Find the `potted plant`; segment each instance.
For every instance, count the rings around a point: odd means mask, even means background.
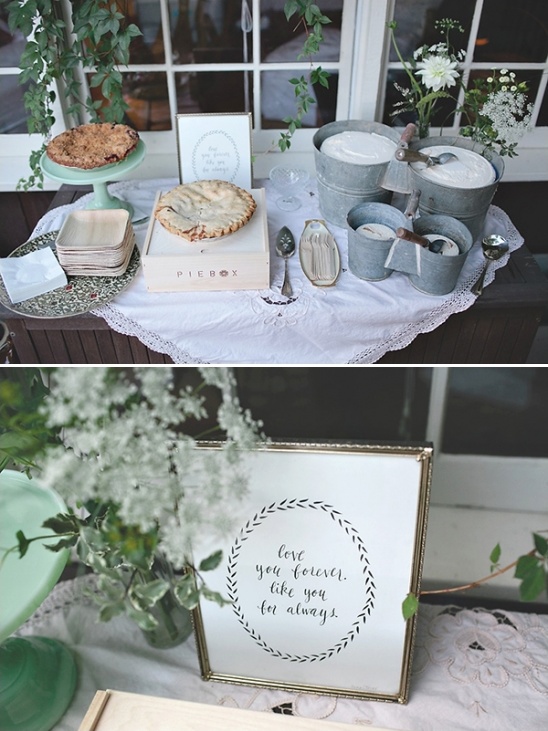
[[[397,24],[393,20],[388,25],[392,45],[408,79],[409,86],[394,84],[402,99],[394,104],[392,116],[408,113],[412,114],[416,123],[419,139],[428,137],[431,124],[442,100],[456,98],[451,95],[453,91],[462,93],[462,101],[457,104],[455,111],[463,116],[465,122],[459,134],[478,143],[478,148],[486,152],[492,151],[502,156],[515,156],[517,144],[523,135],[530,129],[532,106],[527,100],[528,88],[526,82],[517,82],[515,73],[505,69],[493,70],[489,76],[475,79],[470,89],[463,84],[461,64],[465,55],[463,50],[455,50],[450,40],[450,34],[455,31],[464,32],[462,26],[451,18],[445,18],[434,24],[441,34],[444,40],[430,46],[422,45],[414,51],[412,58],[407,60],[402,57],[395,35]]]
[[[123,613],[136,622],[152,645],[166,648],[184,641],[193,631],[189,612],[202,597],[223,604],[226,598],[209,590],[203,574],[219,565],[222,556],[218,550],[198,559],[192,552],[193,539],[202,534],[212,541],[228,532],[237,516],[238,500],[246,493],[246,476],[240,461],[241,450],[255,448],[261,440],[258,424],[240,407],[231,370],[223,368],[52,368],[46,387],[33,369],[27,369],[36,398],[24,421],[35,420],[39,436],[48,431],[48,439],[39,438],[40,450],[36,459],[39,469],[33,468],[34,460],[25,457],[26,464],[44,485],[52,486],[70,508],[44,522],[48,535],[28,536],[13,527],[17,543],[7,551],[24,556],[32,542],[49,539],[48,550],[73,550],[81,563],[98,578],[92,596],[99,606],[99,618],[104,621]],[[25,434],[25,425],[15,421],[2,436],[4,446]],[[197,440],[206,437],[219,436],[216,450],[198,449]],[[11,390],[9,379],[1,382],[3,390]],[[52,534],[58,541],[51,545]]]

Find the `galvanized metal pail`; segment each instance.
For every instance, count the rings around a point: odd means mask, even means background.
[[[349,211],[347,218],[348,240],[348,261],[350,271],[359,278],[372,281],[378,281],[386,279],[393,271],[385,267],[385,262],[394,241],[396,229],[400,227],[410,227],[410,221],[401,211],[387,204],[378,202],[358,204]],[[387,227],[394,232],[393,236],[381,239],[374,236],[366,230],[357,230],[367,224],[380,224]]]
[[[345,227],[348,211],[361,202],[389,202],[392,192],[381,187],[380,182],[384,175],[388,162],[371,165],[356,164],[336,159],[320,151],[321,145],[329,137],[347,131],[358,131],[383,135],[397,144],[400,136],[398,132],[384,124],[359,120],[347,120],[329,123],[320,128],[313,137],[315,165],[319,196],[320,209],[324,218],[335,225]]]
[[[428,180],[411,167],[413,187],[420,191],[419,210],[420,214],[438,214],[451,216],[463,222],[471,232],[474,240],[478,239],[482,234],[485,220],[489,206],[504,172],[504,161],[498,154],[467,138],[459,137],[440,136],[421,139],[411,144],[412,149],[420,150],[425,147],[429,147],[441,145],[450,145],[474,151],[486,158],[491,164],[495,170],[496,176],[494,182],[485,186],[469,189],[461,189],[444,185]]]
[[[420,245],[399,239],[395,241],[386,260],[385,265],[389,268],[408,274],[411,282],[418,290],[431,295],[444,295],[450,293],[455,287],[467,256],[473,244],[472,235],[466,226],[460,221],[452,217],[441,215],[424,215],[414,221],[414,232],[421,235],[434,234],[445,236],[455,242],[459,248],[460,254],[456,256],[446,256],[439,253],[435,253]]]

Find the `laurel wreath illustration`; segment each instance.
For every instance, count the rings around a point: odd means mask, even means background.
[[[235,168],[228,182],[233,183],[240,167],[240,157],[237,145],[233,137],[224,131],[220,130],[212,130],[207,132],[200,137],[193,150],[192,155],[192,168],[195,176],[199,179],[200,173],[198,167],[196,158],[198,149],[207,137],[213,135],[217,136],[221,135],[225,137],[232,146],[236,159],[236,163]]]
[[[227,564],[227,593],[232,603],[232,609],[243,628],[264,651],[275,657],[292,662],[312,662],[325,660],[339,653],[355,640],[374,607],[375,587],[365,547],[361,538],[355,528],[334,507],[323,502],[305,499],[286,499],[262,508],[242,528],[231,549]],[[279,512],[295,509],[310,509],[325,512],[347,534],[356,548],[363,572],[366,601],[346,634],[335,644],[323,652],[311,654],[293,654],[280,651],[270,646],[249,623],[240,604],[238,593],[238,578],[237,565],[243,545],[266,518]]]

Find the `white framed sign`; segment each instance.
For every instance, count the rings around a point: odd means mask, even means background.
[[[250,112],[233,114],[176,114],[176,123],[180,183],[190,183],[198,180],[215,179],[227,181],[247,190],[252,188],[253,177],[252,172],[252,150],[251,146],[252,124]]]
[[[206,679],[248,685],[403,703],[407,702],[415,618],[404,621],[401,604],[409,592],[419,592],[431,476],[432,450],[430,445],[368,445],[353,443],[277,442],[243,455],[249,476],[249,490],[241,506],[241,527],[223,546],[224,562],[207,576],[207,585],[231,601],[223,608],[210,601],[202,601],[194,616],[202,677]]]

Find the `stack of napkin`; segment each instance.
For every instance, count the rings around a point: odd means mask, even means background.
[[[19,257],[10,257],[0,260],[0,272],[7,292],[11,302],[15,304],[67,285],[67,277],[56,258],[51,248],[45,247]]]
[[[135,243],[134,233],[128,211],[121,209],[109,209],[105,210],[77,210],[68,215],[56,239],[56,248],[59,262],[67,274],[93,276],[120,276],[126,271]]]

